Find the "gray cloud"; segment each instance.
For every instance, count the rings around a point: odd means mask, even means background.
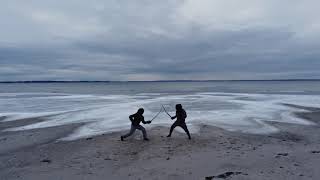
[[[59,2],[48,0],[23,2],[12,0],[6,0],[0,8],[0,81],[15,80],[161,80],[184,79],[267,79],[290,78],[320,78],[319,68],[320,26],[319,13],[316,8],[320,5],[319,1],[311,0],[307,2],[285,0],[280,2],[275,0],[261,1],[245,0],[240,2],[235,0],[226,1],[214,0],[138,1],[107,1],[95,0],[89,3],[85,1],[75,1]]]

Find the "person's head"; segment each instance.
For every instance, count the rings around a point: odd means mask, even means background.
[[[137,112],[137,113],[142,115],[144,113],[144,109],[143,108],[139,108]]]
[[[182,105],[180,104],[176,104],[176,110],[182,110]]]

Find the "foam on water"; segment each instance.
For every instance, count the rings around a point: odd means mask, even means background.
[[[24,126],[7,129],[5,131],[17,131],[58,126],[77,123],[84,123],[84,125],[62,140],[72,140],[104,133],[129,129],[130,123],[128,116],[133,113],[140,107],[145,107],[145,119],[149,121],[160,109],[163,103],[170,114],[174,115],[174,106],[177,102],[183,104],[188,114],[187,122],[192,133],[196,133],[199,129],[199,125],[204,124],[213,125],[231,131],[239,131],[247,133],[266,134],[280,131],[276,128],[266,122],[270,121],[299,124],[304,125],[312,125],[313,123],[295,116],[294,112],[307,110],[298,109],[284,105],[283,103],[312,107],[320,107],[320,97],[312,95],[285,95],[263,94],[218,93],[209,93],[200,93],[180,95],[160,94],[150,94],[146,93],[134,95],[80,95],[48,93],[42,94],[13,94],[0,94],[0,116],[3,121],[10,121],[28,118],[43,118],[44,121]],[[146,125],[147,129],[154,126],[170,126],[173,122],[165,113],[161,113],[153,122],[151,125]]]

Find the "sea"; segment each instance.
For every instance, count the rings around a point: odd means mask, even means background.
[[[171,116],[175,114],[175,104],[182,104],[188,115],[186,121],[191,133],[198,133],[201,125],[211,125],[231,131],[254,134],[265,134],[276,133],[281,131],[270,122],[290,123],[305,126],[311,126],[315,123],[297,117],[295,112],[307,112],[309,111],[298,106],[320,108],[320,81],[316,80],[290,81],[194,81],[128,82],[72,82],[0,83],[0,123],[30,119],[30,124],[6,129],[2,131],[25,131],[33,129],[52,127],[79,123],[80,127],[75,130],[60,140],[73,140],[116,131],[127,131],[130,127],[128,116],[136,112],[138,108],[145,108],[145,120],[154,119],[151,124],[144,125],[148,129],[157,126],[169,127],[173,122],[164,111],[164,107]],[[43,120],[33,123],[32,118],[40,118]]]

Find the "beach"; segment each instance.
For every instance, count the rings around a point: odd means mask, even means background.
[[[62,126],[11,132],[1,131],[0,138],[0,180],[9,180],[19,179],[28,180],[46,180],[90,179],[94,180],[107,179],[176,179],[235,179],[252,180],[261,179],[265,180],[276,179],[288,179],[292,180],[311,179],[317,179],[320,175],[319,169],[320,161],[320,139],[319,126],[320,110],[316,108],[298,107],[310,110],[307,112],[299,112],[295,115],[315,123],[315,125],[301,125],[277,122],[267,122],[280,129],[280,132],[261,135],[246,133],[227,131],[220,128],[208,125],[201,125],[199,132],[192,134],[192,140],[188,140],[186,135],[175,131],[171,138],[167,138],[168,127],[159,126],[148,129],[149,141],[143,141],[141,132],[136,132],[134,136],[121,142],[120,137],[126,130],[70,141],[62,141],[58,140],[82,124],[71,124]],[[0,130],[42,121],[41,119],[32,118],[23,120],[4,122],[0,123]]]
[[[319,12],[320,1],[283,1],[271,0],[253,1],[249,0],[235,1],[211,0],[138,1],[97,0],[91,1],[20,1],[4,0],[0,10],[0,180],[320,180],[320,25]]]

